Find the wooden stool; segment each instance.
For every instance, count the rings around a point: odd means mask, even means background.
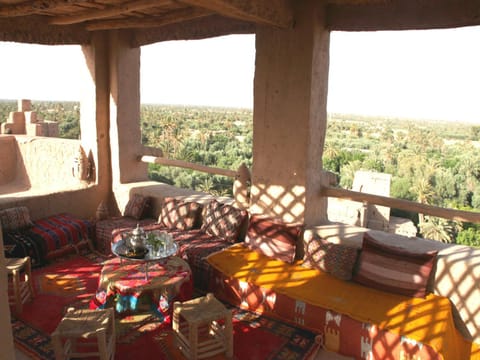
[[[31,261],[29,256],[22,258],[6,258],[6,268],[8,273],[12,279],[12,284],[9,283],[9,301],[10,305],[15,305],[15,310],[19,315],[22,311],[22,305],[30,299],[33,299],[34,294],[31,271]],[[22,275],[22,270],[24,270]]]
[[[233,334],[232,311],[227,309],[224,305],[215,298],[213,294],[209,293],[206,296],[181,303],[175,301],[173,312],[173,321],[172,326],[175,333],[175,343],[186,357],[193,360],[209,357],[219,353],[225,352],[228,358],[233,358]],[[219,321],[224,321],[222,325]]]
[[[56,360],[96,356],[103,360],[113,360],[115,353],[115,331],[114,312],[112,308],[102,310],[95,310],[83,309],[77,310],[69,309],[55,330],[52,334],[52,341]]]

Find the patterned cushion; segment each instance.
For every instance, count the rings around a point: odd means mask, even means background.
[[[293,263],[295,259],[296,247],[303,229],[303,225],[297,224],[288,224],[276,219],[258,215],[252,215],[247,232],[245,241],[250,248],[260,252],[267,256],[289,263]]]
[[[349,280],[352,278],[352,274],[358,254],[358,249],[340,244],[335,244],[314,235],[311,239],[305,239],[305,249],[304,266],[321,270],[343,280]]]
[[[139,194],[134,194],[129,200],[126,206],[124,211],[123,216],[131,217],[135,219],[141,219],[144,212],[147,206],[148,201],[148,197],[143,196]]]
[[[413,253],[397,247],[386,245],[375,240],[366,232],[364,236],[362,250],[359,259],[359,267],[357,272],[352,279],[358,283],[385,291],[413,297],[425,297],[427,293],[427,285],[437,253],[436,251],[424,253]]]
[[[215,200],[213,200],[204,207],[203,216],[203,221],[201,230],[210,235],[217,236],[222,238],[231,243],[234,243],[238,240],[242,227],[246,220],[248,215],[246,211],[227,204],[223,204]]]
[[[32,227],[33,225],[32,221],[31,221],[28,208],[24,206],[9,208],[8,209],[0,210],[0,221],[2,225],[2,229],[5,231],[9,231],[18,230],[25,228]]]
[[[195,202],[187,202],[173,198],[166,198],[162,207],[158,222],[163,225],[168,229],[189,230],[193,228],[197,219],[199,217],[202,206]]]

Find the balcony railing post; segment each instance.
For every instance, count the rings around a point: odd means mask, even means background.
[[[235,202],[237,206],[243,209],[248,209],[250,204],[250,195],[249,188],[251,180],[251,175],[249,170],[245,164],[241,164],[237,171],[234,182],[233,187],[233,194]]]
[[[367,227],[368,221],[368,202],[366,202],[364,201],[361,208],[359,210],[359,222],[361,227]]]

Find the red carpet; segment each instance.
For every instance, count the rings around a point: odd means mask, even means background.
[[[34,301],[25,304],[21,316],[12,316],[12,327],[16,345],[34,359],[55,359],[49,338],[68,307],[86,308],[96,289],[101,266],[101,259],[91,254],[77,256],[33,271],[36,294]],[[284,323],[238,309],[234,310],[234,358],[239,360],[288,359],[304,359],[315,350],[314,338],[316,334],[296,328]],[[117,343],[115,359],[144,359],[152,357],[166,360],[183,358],[179,350],[173,347],[173,338],[170,323],[162,324],[154,315],[147,313],[116,318]],[[223,359],[223,356],[218,356],[214,359]]]

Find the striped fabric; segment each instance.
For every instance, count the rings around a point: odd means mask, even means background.
[[[295,262],[296,247],[303,229],[303,225],[297,224],[288,224],[275,219],[257,215],[252,215],[247,232],[245,242],[250,248],[259,252],[269,257],[289,263]]]
[[[367,233],[365,233],[360,257],[358,270],[352,279],[360,284],[385,291],[412,297],[425,297],[427,293],[427,284],[436,258],[437,252],[418,253],[413,253],[400,248],[386,245],[375,240]]]
[[[5,231],[12,231],[19,230],[34,226],[30,218],[29,211],[28,207],[23,206],[18,207],[10,208],[1,210],[0,211],[0,221],[2,225],[2,229]]]
[[[4,232],[4,244],[7,257],[19,257],[30,256],[32,260],[32,266],[44,265],[47,260],[62,256],[67,253],[72,253],[83,246],[86,246],[88,241],[93,238],[94,232],[94,225],[89,221],[84,219],[78,218],[72,214],[62,213],[38,220],[34,222],[31,228]]]

